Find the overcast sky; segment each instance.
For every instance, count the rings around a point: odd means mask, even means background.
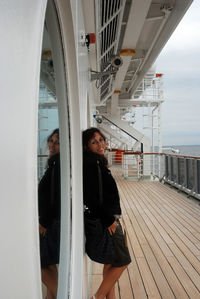
[[[162,127],[163,145],[189,145],[200,144],[200,0],[194,0],[188,11],[186,13],[171,37],[162,51],[156,62],[156,72],[164,74],[164,97],[165,101],[162,107]]]

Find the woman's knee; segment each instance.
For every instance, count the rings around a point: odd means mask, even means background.
[[[119,268],[123,271],[122,272],[126,269],[127,269],[128,265],[126,265]]]
[[[58,265],[49,265],[48,268],[50,271],[54,271],[57,272],[58,271],[57,266]]]
[[[128,263],[127,265],[123,266],[124,270],[125,269],[128,267]]]
[[[112,268],[112,265],[110,264],[105,264],[103,268],[103,276],[105,276],[108,271]]]

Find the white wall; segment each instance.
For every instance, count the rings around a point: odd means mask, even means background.
[[[1,126],[0,126],[2,142],[0,161],[1,168],[0,177],[1,200],[0,215],[0,234],[1,238],[0,257],[0,279],[1,283],[0,294],[0,298],[12,299],[10,298],[31,299],[41,298],[39,252],[38,240],[37,193],[37,115],[39,80],[39,74],[43,27],[45,13],[46,1],[36,0],[20,0],[16,1],[10,0],[5,1],[0,1],[0,80],[1,87],[0,112]]]

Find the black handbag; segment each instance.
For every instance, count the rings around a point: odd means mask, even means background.
[[[100,218],[96,218],[92,217],[92,216],[89,209],[86,209],[84,213],[84,217],[85,235],[86,238],[85,247],[86,252],[90,259],[96,262],[104,264],[106,263],[108,257],[112,254],[113,248],[113,242],[112,237],[109,232],[108,229],[103,226]],[[103,192],[102,185],[101,170],[98,162],[97,160],[98,169],[99,191],[99,196],[100,204],[102,204],[103,200]]]

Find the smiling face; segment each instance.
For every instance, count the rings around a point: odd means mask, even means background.
[[[60,146],[59,139],[57,134],[53,134],[55,135],[52,135],[48,142],[49,149],[49,153],[51,157],[52,156],[59,153],[60,151]]]
[[[89,140],[88,145],[89,150],[97,154],[102,155],[104,154],[105,146],[105,142],[103,137],[97,132],[95,132],[93,137]]]

